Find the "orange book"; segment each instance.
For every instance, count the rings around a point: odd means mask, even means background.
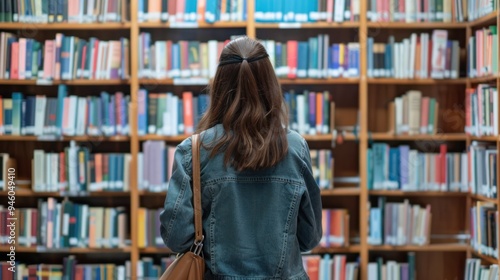
[[[420,129],[420,133],[424,134],[429,132],[427,131],[429,119],[428,120],[429,114],[429,105],[430,101],[429,97],[423,97],[421,100],[421,119],[420,124],[421,128]]]
[[[291,40],[287,42],[287,62],[289,71],[288,72],[288,78],[292,79],[296,78],[297,70],[297,65],[298,45],[298,41],[294,40]]]
[[[343,218],[343,210],[337,209],[332,209],[331,212],[330,233],[330,245],[333,247],[339,247],[343,245],[343,242],[341,242],[341,238],[343,237],[343,227],[344,223]]]
[[[323,95],[321,92],[317,92],[319,93],[316,93],[316,130],[318,134],[321,134],[323,130],[323,104],[324,106],[323,99]]]
[[[139,208],[138,211],[137,215],[138,233],[138,247],[141,248],[145,248],[147,243],[146,238],[145,230],[147,225],[146,224],[146,209],[144,208]]]
[[[102,154],[99,153],[94,155],[95,167],[95,180],[97,187],[97,189],[102,190],[102,161],[103,159]]]
[[[417,78],[421,78],[421,45],[420,38],[417,38],[417,40],[415,52],[415,66],[414,71],[416,79]]]
[[[11,48],[11,65],[10,69],[11,71],[10,75],[10,79],[19,79],[19,43],[17,42],[13,42]]]
[[[229,12],[227,10],[227,1],[221,1],[220,11],[220,15],[221,21],[228,21],[229,19]]]
[[[97,248],[97,228],[96,230],[97,224],[97,208],[95,207],[89,207],[89,221],[88,242],[89,248]]]
[[[205,16],[206,4],[206,0],[198,0],[197,15],[197,19],[199,23],[204,23],[205,21]]]
[[[194,133],[194,126],[193,105],[193,97],[192,92],[183,92],[182,96],[183,110],[184,128],[185,134],[190,134]]]
[[[320,256],[312,256],[308,258],[307,259],[306,263],[307,269],[307,271],[306,271],[310,279],[311,280],[319,280],[319,275],[320,259],[321,261]]]
[[[26,48],[27,40],[24,38],[20,38],[19,41],[19,49],[18,53],[19,57],[18,68],[18,78],[21,80],[27,79],[26,78],[25,72],[26,68]]]
[[[65,183],[66,181],[66,172],[65,168],[66,164],[65,159],[65,153],[63,152],[62,151],[59,155],[59,182],[61,183]]]
[[[148,0],[148,15],[147,17],[149,22],[160,22],[161,6],[161,0]]]

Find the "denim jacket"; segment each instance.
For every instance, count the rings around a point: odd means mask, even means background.
[[[224,165],[222,152],[211,158],[208,151],[202,148],[200,153],[201,177],[202,217],[204,240],[203,253],[206,264],[205,279],[241,279],[256,280],[279,279],[309,279],[303,268],[301,252],[309,251],[318,244],[322,235],[322,207],[319,187],[313,177],[309,149],[304,139],[296,132],[288,131],[288,153],[281,162],[271,168],[257,171],[238,171]],[[163,210],[160,216],[161,224],[161,235],[166,245],[174,252],[183,252],[189,250],[194,240],[193,208],[192,199],[192,168],[191,139],[187,138],[178,146],[175,152],[173,169]],[[201,140],[206,145],[221,135],[223,131],[221,124],[201,133]]]

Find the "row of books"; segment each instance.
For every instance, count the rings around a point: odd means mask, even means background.
[[[318,255],[304,255],[302,258],[302,262],[305,270],[311,280],[321,280],[325,279],[332,280],[357,280],[359,276],[359,262],[351,262],[347,261],[347,255],[330,255],[326,254],[322,256]]]
[[[91,0],[60,0],[56,1],[40,0],[25,1],[23,0],[6,0],[0,2],[0,22],[15,22],[38,23],[68,22],[79,23],[102,22],[118,22],[125,20],[126,8],[125,1],[121,0],[109,0],[105,1]]]
[[[118,265],[110,263],[96,264],[78,264],[74,256],[71,255],[63,259],[63,264],[26,264],[22,263],[16,264],[15,272],[8,271],[10,264],[6,262],[0,263],[0,279],[11,280],[39,279],[62,280],[68,279],[73,280],[99,279],[102,280],[121,280],[130,279],[130,261],[127,261],[126,265]]]
[[[318,185],[322,189],[333,189],[333,181],[334,159],[332,156],[332,151],[328,149],[319,149],[321,150],[312,149],[310,152],[312,167],[313,175]]]
[[[159,79],[172,78],[194,78],[198,77],[209,78],[214,78],[218,63],[218,59],[223,48],[229,41],[219,42],[215,40],[209,40],[208,42],[190,41],[181,40],[177,42],[156,40],[155,42],[151,38],[151,34],[146,32],[139,33],[139,44],[138,51],[139,63],[138,78],[145,78]]]
[[[469,77],[478,77],[494,75],[498,74],[498,42],[497,25],[492,25],[487,28],[479,29],[475,31],[475,34],[469,38],[467,49],[468,66],[467,72]]]
[[[75,247],[84,248],[123,248],[129,245],[130,241],[127,236],[128,215],[125,208],[121,206],[109,208],[91,206],[83,204],[78,204],[66,199],[60,202],[55,198],[49,197],[47,200],[39,199],[37,208],[23,208],[17,209],[16,217],[18,217],[18,245],[24,247],[33,247],[45,249],[55,249]],[[0,238],[2,246],[7,244],[10,231],[7,227],[7,224],[1,224]],[[8,210],[2,206],[0,206],[2,218],[6,218],[8,214]]]
[[[57,32],[55,40],[46,40],[42,43],[30,38],[17,38],[13,33],[1,32],[0,37],[0,78],[15,80],[33,80],[37,79],[45,81],[60,80],[87,79],[127,79],[129,75],[129,42],[127,38],[105,41],[93,37],[86,39],[65,35]]]
[[[358,77],[360,74],[360,44],[355,42],[347,43],[337,43],[330,45],[330,40],[329,35],[323,34],[316,37],[311,37],[306,41],[298,41],[292,40],[285,42],[278,42],[271,40],[265,40],[261,41],[269,54],[269,58],[275,69],[276,75],[281,78],[288,78],[292,79],[299,78],[328,78],[351,77]]]
[[[111,95],[106,92],[101,92],[100,96],[81,97],[74,95],[67,96],[66,85],[59,85],[58,98],[39,95],[26,96],[19,92],[12,93],[12,98],[0,98],[0,135],[6,135],[65,136],[81,136],[85,135],[98,136],[129,135],[129,110],[130,96],[125,96],[121,91]]]
[[[139,208],[137,213],[138,225],[138,248],[155,247],[166,247],[161,236],[160,231],[161,226],[160,217],[160,213],[165,209],[155,209]]]
[[[481,265],[481,259],[472,258],[468,258],[466,261],[465,273],[464,280],[499,280],[499,269],[498,264],[492,264],[488,266],[486,265]]]
[[[469,21],[472,21],[482,17],[490,14],[497,10],[498,10],[498,1],[494,1],[472,0],[467,0],[467,5],[468,17]]]
[[[478,253],[494,257],[498,259],[498,210],[494,203],[477,201],[474,206],[470,208],[470,229],[471,235],[470,242],[473,249]]]
[[[497,151],[495,145],[490,146],[486,143],[483,142],[473,141],[469,147],[468,155],[469,165],[468,169],[470,184],[469,188],[471,193],[480,195],[491,198],[497,198]]]
[[[331,247],[345,247],[349,246],[349,214],[347,209],[322,209],[322,222],[323,234],[319,244],[320,247],[330,248]]]
[[[466,88],[465,113],[465,133],[476,136],[498,135],[498,92],[496,87],[486,84],[480,84],[473,88]]]
[[[172,25],[176,23],[191,23],[204,22],[209,23],[235,21],[247,21],[247,0],[158,0],[139,0],[138,5],[138,18],[139,22],[168,22]]]
[[[432,79],[458,78],[460,74],[460,49],[459,42],[455,40],[448,40],[448,32],[445,30],[434,29],[431,37],[426,32],[419,35],[412,33],[411,37],[403,39],[402,42],[396,42],[393,36],[389,37],[388,43],[375,43],[375,38],[369,37],[367,41],[367,71],[368,77],[383,78],[417,79],[434,78]]]
[[[181,98],[171,92],[165,93],[150,93],[145,89],[138,90],[138,135],[148,134],[167,135],[173,135],[192,134],[199,121],[206,110],[209,102],[209,96],[205,94],[201,94],[194,96],[192,92],[186,91],[182,93]]]
[[[331,95],[329,91],[317,92],[304,90],[302,94],[295,93],[294,89],[283,93],[288,108],[289,120],[289,127],[303,135],[329,134],[331,130],[335,104],[333,103]]]
[[[367,151],[368,157],[368,181],[367,185],[369,190],[392,190],[415,191],[455,191],[468,192],[468,170],[469,166],[466,153],[448,153],[446,144],[435,144],[432,150],[439,148],[439,153],[431,153],[421,152],[407,145],[403,145],[396,147],[392,147],[386,143],[376,143]]]
[[[407,258],[407,262],[402,262],[402,263],[391,260],[387,260],[385,264],[383,258],[377,258],[375,262],[368,262],[368,280],[402,280],[400,279],[409,280],[417,280],[416,263],[416,256],[414,252],[409,252]]]
[[[462,0],[426,0],[422,1],[400,0],[368,0],[368,20],[375,22],[453,22],[463,22],[467,13],[466,1]]]
[[[162,257],[160,261],[161,261],[159,265],[155,265],[154,258],[148,257],[143,257],[138,261],[137,268],[137,279],[159,279],[165,270],[172,264],[175,259],[175,256],[170,256],[168,257]]]
[[[388,107],[389,113],[389,121],[391,122],[389,126],[389,131],[397,135],[408,135],[431,134],[436,134],[439,111],[439,104],[435,98],[423,97],[421,91],[411,90],[390,102]]]
[[[327,22],[355,22],[359,21],[360,13],[360,0],[325,0],[301,1],[271,0],[257,0],[255,4],[255,18],[256,22],[268,23],[271,22],[318,22],[322,21]]]
[[[371,245],[393,245],[397,246],[410,245],[426,245],[430,242],[431,222],[431,206],[427,205],[423,207],[419,205],[411,205],[406,198],[403,203],[386,202],[384,197],[379,197],[376,208],[369,205],[369,228],[368,243]]]
[[[32,187],[35,192],[69,192],[73,193],[103,191],[129,191],[130,179],[130,169],[131,155],[122,153],[99,153],[91,154],[87,147],[79,147],[73,144],[60,153],[48,153],[42,150],[34,150],[33,167],[33,180]]]

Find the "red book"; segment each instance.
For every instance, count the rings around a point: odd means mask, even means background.
[[[174,0],[170,0],[172,1],[168,1],[168,7],[169,17],[169,21],[176,21],[176,2],[178,1]]]
[[[403,22],[407,21],[404,19],[406,18],[405,11],[405,2],[407,1],[403,0],[399,0],[399,4],[398,7],[400,15],[400,17],[398,21]]]
[[[45,43],[45,53],[43,69],[43,78],[47,80],[49,80],[53,79],[54,75],[53,74],[54,70],[54,66],[55,58],[54,60],[55,46],[55,41],[53,40],[46,40]]]
[[[31,234],[30,247],[36,247],[37,243],[37,236],[38,218],[38,210],[36,209],[32,209],[31,212]]]
[[[429,97],[423,97],[421,100],[421,121],[420,123],[421,129],[420,133],[429,133],[427,130],[428,126],[429,118],[428,120],[429,114],[429,101],[430,101]]]
[[[293,79],[297,77],[297,71],[298,41],[292,40],[291,40],[287,42],[287,62],[289,71],[288,72],[288,78]]]
[[[475,90],[472,88],[468,88],[466,89],[465,108],[465,121],[466,133],[468,134],[472,134],[472,112],[471,103],[472,95],[474,94]]]
[[[65,154],[66,153],[62,152],[60,153],[59,154],[59,182],[62,183],[66,182],[66,181],[65,172],[66,174],[65,165],[66,167],[65,158]]]
[[[441,181],[440,183],[442,188],[444,188],[446,187],[447,177],[447,157],[446,159],[447,151],[447,145],[445,144],[441,144],[440,147],[440,164],[437,166],[440,166],[441,170]]]
[[[190,134],[194,133],[194,126],[193,105],[193,97],[192,92],[183,92],[182,96],[183,110],[184,128],[185,134]]]
[[[97,63],[99,47],[99,40],[96,40],[93,48],[93,52],[90,52],[93,54],[92,63],[91,79],[95,79],[98,67]]]
[[[172,69],[172,41],[170,40],[168,40],[166,44],[167,53],[166,57],[167,61],[167,69],[169,73]]]
[[[80,265],[77,265],[75,268],[75,276],[74,280],[84,280],[84,267]]]
[[[332,22],[333,16],[334,4],[334,0],[327,0],[327,20],[325,21],[330,22]]]
[[[11,68],[10,66],[11,72],[10,79],[19,79],[19,42],[13,42],[11,48]]]
[[[115,95],[115,114],[116,124],[118,124],[120,125],[117,127],[121,127],[122,121],[122,115],[126,115],[122,112],[121,104],[123,97],[123,93],[121,92],[117,92]],[[122,133],[121,128],[120,131],[117,132],[120,134]],[[126,109],[125,107],[124,109]]]
[[[309,257],[306,262],[307,270],[308,271],[306,271],[310,279],[311,280],[319,280],[319,272],[320,262],[320,258],[319,256],[315,256],[313,257]]]
[[[86,65],[85,65],[87,54],[87,45],[84,45],[82,49],[82,53],[81,68],[81,72],[79,73],[80,75],[76,78],[80,78],[80,79],[84,78],[85,68]]]

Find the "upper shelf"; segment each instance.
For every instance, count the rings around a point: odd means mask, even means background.
[[[43,30],[101,30],[105,29],[112,30],[123,30],[130,29],[132,23],[128,22],[115,22],[101,23],[16,23],[0,22],[0,30],[20,30],[24,29]]]
[[[69,85],[82,86],[86,85],[89,86],[122,85],[126,85],[130,84],[130,80],[122,80],[114,79],[106,80],[108,79],[94,80],[86,80],[82,79],[70,80],[44,81],[46,80],[12,80],[0,79],[0,85],[38,85],[47,86],[63,84]]]

